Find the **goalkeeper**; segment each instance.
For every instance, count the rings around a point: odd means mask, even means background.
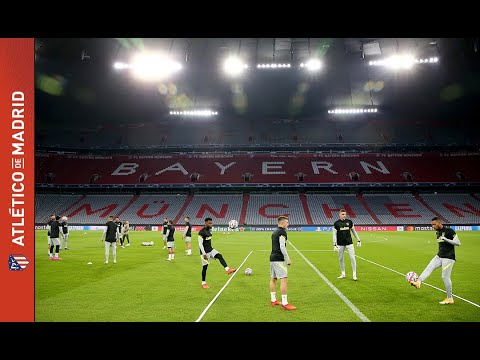
[[[339,212],[339,220],[336,221],[333,226],[333,239],[334,251],[338,252],[341,274],[338,278],[341,279],[346,278],[344,259],[344,252],[346,248],[349,255],[351,263],[353,275],[353,280],[357,281],[356,268],[356,264],[355,253],[351,234],[353,234],[357,241],[357,247],[361,248],[361,241],[354,227],[352,220],[346,218],[346,210],[342,209]]]

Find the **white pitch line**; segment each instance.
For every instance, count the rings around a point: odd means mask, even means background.
[[[312,268],[326,283],[351,309],[363,322],[371,322],[349,299],[336,287],[310,262],[293,244],[290,240],[289,243],[294,249]]]
[[[316,249],[318,250],[301,250],[304,252],[332,252],[335,250],[320,250]],[[265,250],[254,250],[257,251],[269,251],[270,253],[271,249],[267,249]]]
[[[200,315],[195,322],[199,322],[203,317],[216,300],[236,274],[237,274],[242,266],[253,252],[254,251],[250,251],[250,252],[246,257],[244,260],[237,269],[237,270],[228,280],[225,284],[219,291],[212,300],[203,311]]]
[[[398,274],[403,276],[407,275],[400,272],[369,260],[357,255],[354,255],[357,257],[363,260],[373,264],[377,266],[381,267],[390,271]],[[461,297],[457,295],[452,294],[452,296],[453,296],[479,308],[480,308],[480,305]],[[437,287],[422,281],[422,285],[426,285],[442,292],[446,292],[443,290]]]

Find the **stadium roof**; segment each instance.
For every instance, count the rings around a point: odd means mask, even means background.
[[[321,119],[327,116],[327,108],[344,106],[353,107],[375,106],[383,110],[382,116],[407,119],[448,119],[453,114],[468,114],[479,94],[478,39],[388,38],[167,38],[160,39],[147,38],[37,38],[35,42],[36,62],[36,125],[41,128],[69,123],[90,126],[107,123],[130,124],[149,122],[162,122],[175,127],[175,119],[168,114],[173,110],[187,110],[194,107],[217,110],[222,118],[276,119]],[[160,51],[181,63],[183,69],[168,80],[144,83],[114,69],[113,64],[117,61],[127,62],[140,50]],[[411,71],[392,71],[381,66],[369,66],[370,62],[409,52],[418,59],[439,57],[438,63],[416,64]],[[239,79],[228,78],[221,71],[222,62],[229,55],[237,55],[250,66]],[[323,68],[315,74],[300,68],[310,57],[318,57],[323,63]],[[269,70],[256,68],[259,63],[290,63],[292,68]]]

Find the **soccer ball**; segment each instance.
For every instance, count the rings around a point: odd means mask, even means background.
[[[249,276],[253,274],[253,270],[250,268],[246,268],[245,271],[245,275],[248,275]]]
[[[229,225],[228,223],[230,229],[234,229],[238,227],[238,221],[233,219],[229,221]]]
[[[415,272],[411,271],[407,273],[406,278],[407,282],[416,281],[418,280],[418,276]]]

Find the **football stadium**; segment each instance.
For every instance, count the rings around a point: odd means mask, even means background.
[[[478,39],[452,38],[36,38],[35,43],[35,322],[276,322],[342,323],[367,322],[480,322],[480,135],[475,129],[480,77]]]

